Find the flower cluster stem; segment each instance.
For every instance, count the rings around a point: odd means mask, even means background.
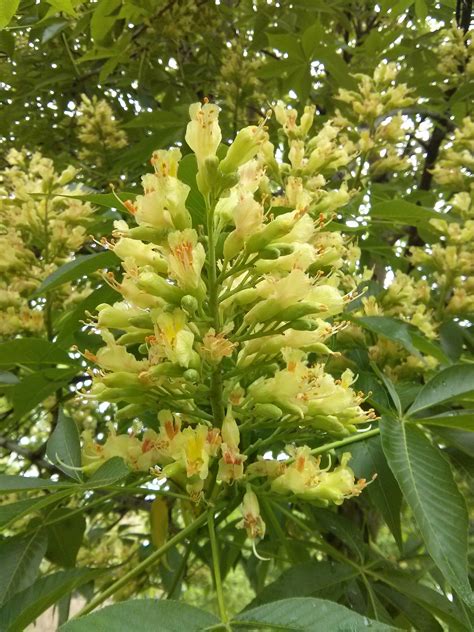
[[[212,507],[208,513],[208,525],[211,548],[214,580],[220,617],[225,624],[228,619],[224,601],[223,593],[222,580],[220,570],[219,554],[214,521],[214,511]]]

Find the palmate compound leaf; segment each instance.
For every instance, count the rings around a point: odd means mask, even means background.
[[[319,632],[327,630],[333,632],[360,632],[369,630],[373,632],[387,632],[398,629],[382,623],[371,620],[339,604],[322,599],[312,598],[295,598],[293,599],[285,599],[260,606],[251,610],[247,610],[236,616],[234,620],[240,626],[245,626],[255,630],[262,628],[266,630],[276,629],[288,632]]]
[[[103,608],[99,611],[78,619],[70,621],[60,627],[60,632],[107,632],[130,632],[132,622],[136,622],[142,632],[193,632],[197,632],[215,626],[219,623],[219,619],[214,615],[184,603],[170,600],[161,600],[142,599],[127,601]]]
[[[423,432],[414,425],[385,416],[380,423],[383,449],[390,467],[401,488],[403,494],[414,515],[428,552],[450,585],[468,605],[474,605],[473,595],[469,583],[467,571],[468,529],[468,516],[465,502],[456,485],[450,466],[440,452],[429,440]]]

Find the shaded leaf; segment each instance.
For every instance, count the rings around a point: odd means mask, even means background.
[[[47,544],[47,538],[45,533],[41,529],[37,529],[27,536],[17,536],[6,539],[0,543],[0,604],[4,603],[16,593],[26,588],[34,582],[38,573],[40,564],[46,550]]]
[[[362,477],[370,480],[375,473],[378,477],[369,485],[367,491],[372,501],[382,515],[395,539],[400,551],[403,547],[401,529],[401,510],[402,496],[400,488],[389,467],[382,449],[380,437],[374,437],[354,444],[351,448],[352,459],[351,466],[354,470],[357,477]]]
[[[473,598],[467,575],[467,542],[468,520],[466,505],[454,481],[450,466],[437,448],[433,446],[423,432],[413,425],[396,421],[388,417],[381,420],[382,445],[389,464],[412,511],[421,533],[427,550],[446,579],[467,604],[474,604]]]
[[[313,561],[291,567],[283,572],[278,579],[267,585],[245,609],[253,608],[262,604],[292,597],[304,597],[314,595],[320,590],[338,586],[343,582],[356,576],[359,571],[340,563]]]
[[[412,341],[409,330],[408,325],[391,317],[381,316],[369,316],[357,318],[352,317],[351,320],[362,327],[379,335],[382,335],[389,339],[402,345],[408,351],[417,356],[421,356]]]
[[[30,624],[34,622],[37,617],[64,596],[71,593],[74,589],[90,581],[100,575],[102,571],[89,569],[71,569],[44,576],[27,589],[17,594],[0,608],[0,630],[11,632],[22,632]]]
[[[0,344],[0,366],[4,366],[9,367],[17,365],[24,365],[35,366],[51,364],[62,364],[71,365],[75,363],[64,350],[60,348],[55,344],[43,339],[29,338],[20,338]]]
[[[61,520],[47,527],[46,530],[48,537],[48,545],[46,553],[47,558],[54,563],[60,566],[67,567],[74,567],[78,552],[80,548],[86,526],[86,522],[84,516],[78,515],[74,510],[62,507],[55,510],[48,515],[48,519],[53,520],[57,518],[61,518]]]
[[[14,386],[10,391],[10,395],[14,408],[15,414],[15,418],[19,419],[34,408],[50,395],[54,393],[59,389],[67,385],[72,378],[77,374],[77,369],[73,368],[47,368],[39,372],[24,376],[20,383]]]

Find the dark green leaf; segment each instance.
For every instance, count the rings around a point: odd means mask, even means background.
[[[40,287],[35,291],[34,296],[40,296],[55,289],[65,283],[71,281],[76,280],[99,269],[113,267],[119,265],[119,260],[112,250],[88,255],[78,255],[71,261],[58,268],[44,280]]]
[[[43,612],[53,605],[60,599],[78,587],[97,577],[103,571],[82,568],[78,569],[62,571],[42,577],[31,586],[13,597],[0,608],[0,630],[11,632],[22,632]]]
[[[451,366],[440,372],[433,378],[421,389],[412,405],[407,412],[408,415],[412,415],[432,406],[434,406],[474,391],[474,364],[460,364]]]
[[[81,467],[81,450],[79,433],[75,421],[66,415],[61,407],[59,411],[56,427],[48,440],[46,454],[53,464],[54,464],[66,474],[77,481],[82,481],[82,474],[76,469],[70,469]]]
[[[55,344],[43,339],[29,338],[21,338],[0,344],[0,366],[10,367],[17,365],[26,365],[35,366],[51,364],[61,364],[72,365],[74,362],[65,351]]]
[[[257,608],[242,612],[233,619],[241,625],[245,624],[253,628],[262,626],[266,626],[289,632],[320,632],[324,630],[335,632],[354,632],[365,631],[369,628],[373,632],[383,632],[395,629],[384,624],[369,619],[339,604],[326,600],[314,598],[296,598],[287,599],[263,605]]]
[[[17,536],[6,539],[0,543],[0,604],[4,603],[16,593],[30,586],[35,580],[38,573],[40,563],[45,553],[47,545],[47,538],[45,533],[39,529],[35,529],[29,536]]]
[[[447,580],[467,604],[474,604],[473,598],[467,575],[467,540],[468,518],[465,502],[456,485],[449,465],[440,452],[416,426],[388,418],[381,419],[382,445],[389,464],[412,511],[421,533],[428,552]]]
[[[202,631],[219,623],[216,616],[182,602],[167,600],[159,600],[144,599],[128,601],[106,607],[97,612],[76,620],[71,621],[60,627],[60,632],[112,632],[130,632],[130,622],[139,622],[140,632],[193,632]]]
[[[277,580],[267,585],[245,609],[257,607],[262,604],[292,597],[303,597],[315,595],[318,591],[337,586],[343,582],[357,575],[358,571],[341,563],[311,561],[306,563],[293,566],[282,573]]]
[[[15,418],[19,419],[34,408],[50,395],[54,393],[59,389],[67,385],[72,378],[77,374],[77,369],[71,368],[47,368],[39,372],[24,376],[20,383],[11,388],[10,394],[15,413]]]
[[[403,545],[402,541],[400,512],[401,510],[402,496],[399,486],[387,464],[379,437],[374,437],[354,444],[351,448],[352,459],[351,466],[358,477],[362,477],[369,480],[377,473],[377,478],[368,486],[368,493],[372,501],[382,515],[401,550]]]
[[[37,489],[47,489],[54,488],[69,487],[71,483],[58,482],[46,479],[12,475],[0,475],[0,492],[10,492],[23,491]]]
[[[39,511],[45,507],[60,501],[71,493],[69,489],[64,490],[64,491],[53,494],[44,495],[38,498],[30,498],[6,504],[0,504],[0,527],[6,527],[20,518],[29,514]]]
[[[412,341],[409,330],[408,325],[391,317],[381,316],[369,316],[357,318],[352,317],[351,320],[368,330],[379,335],[382,335],[389,339],[402,345],[408,351],[416,356],[420,356]]]
[[[47,558],[54,563],[60,566],[67,567],[74,567],[78,552],[81,546],[86,524],[84,516],[76,514],[74,510],[66,508],[59,508],[48,514],[48,520],[52,521],[60,517],[61,520],[47,527],[46,530],[48,537],[48,545],[46,553]]]

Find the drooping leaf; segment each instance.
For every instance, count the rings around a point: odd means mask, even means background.
[[[438,373],[421,389],[412,405],[407,412],[409,416],[428,408],[470,393],[474,391],[474,364],[457,364],[449,367]]]
[[[44,495],[38,498],[29,498],[18,501],[0,505],[0,527],[5,527],[19,519],[31,513],[34,513],[50,505],[58,502],[66,497],[72,492],[68,489],[56,493]]]
[[[33,623],[37,617],[64,596],[70,594],[73,590],[102,574],[102,570],[82,568],[80,569],[71,569],[51,574],[40,578],[30,587],[15,595],[0,608],[0,629],[10,632],[23,632],[29,624]]]
[[[28,338],[19,338],[14,340],[0,344],[0,366],[7,367],[12,367],[16,365],[41,366],[42,365],[61,364],[72,365],[74,362],[65,351],[55,344],[44,339]]]
[[[86,255],[78,255],[71,261],[58,268],[44,280],[40,287],[35,291],[34,296],[40,296],[55,289],[63,284],[67,282],[76,280],[97,270],[117,266],[120,261],[113,251],[107,251]]]
[[[48,515],[48,520],[52,521],[57,518],[62,519],[50,525],[46,529],[48,540],[48,545],[46,553],[47,558],[54,563],[60,566],[67,567],[74,567],[78,552],[82,542],[86,524],[84,516],[78,515],[71,509],[62,507],[56,509]]]
[[[15,418],[19,419],[34,408],[50,395],[54,393],[61,388],[67,385],[77,372],[77,368],[47,368],[35,373],[24,376],[19,384],[15,385],[10,391],[10,395],[14,408],[15,414]]]
[[[410,334],[408,325],[391,317],[383,316],[368,316],[357,318],[353,317],[350,319],[364,328],[377,334],[382,335],[391,340],[403,346],[406,350],[415,355],[420,355],[413,343]]]
[[[387,632],[395,629],[387,625],[369,619],[339,604],[326,600],[314,598],[296,598],[292,599],[285,599],[263,605],[251,610],[247,610],[237,615],[234,619],[240,625],[246,624],[254,629],[266,625],[270,629],[275,628],[289,632],[321,632],[321,630],[331,630],[331,632],[345,632],[349,630],[353,632],[361,632],[369,629],[375,632]]]
[[[416,426],[387,417],[381,420],[382,445],[390,467],[401,488],[402,492],[414,515],[428,552],[448,582],[467,604],[474,604],[473,598],[467,575],[467,537],[468,519],[466,505],[455,483],[449,465],[440,452]]]
[[[387,464],[387,461],[383,452],[380,437],[374,437],[354,444],[351,448],[352,459],[351,466],[358,477],[362,477],[370,480],[375,473],[378,477],[369,485],[367,491],[372,501],[382,515],[394,537],[401,551],[402,548],[401,519],[401,511],[402,495],[398,484]]]
[[[40,563],[45,553],[47,545],[47,538],[45,533],[40,529],[35,529],[30,535],[26,536],[21,535],[8,538],[0,542],[0,605],[9,599],[16,593],[30,586],[35,580],[38,573]]]
[[[140,599],[127,601],[103,608],[99,611],[69,622],[60,627],[60,632],[107,632],[129,632],[131,621],[139,622],[140,632],[155,632],[159,630],[163,632],[200,632],[219,623],[219,619],[214,615],[182,602],[167,600]]]
[[[0,475],[0,492],[8,492],[6,493],[21,491],[43,489],[51,489],[49,488],[59,489],[63,487],[71,487],[70,483],[59,482],[47,479],[36,478],[27,476],[11,475]]]
[[[81,450],[79,434],[75,421],[64,413],[62,407],[59,412],[56,426],[48,441],[47,446],[46,453],[51,462],[64,472],[68,476],[78,481],[82,480],[81,472],[76,469],[70,469],[81,467]]]
[[[470,629],[469,624],[461,608],[446,597],[438,592],[411,578],[409,573],[394,570],[390,571],[378,572],[377,574],[383,588],[387,585],[409,598],[448,625],[449,630],[465,632]]]

